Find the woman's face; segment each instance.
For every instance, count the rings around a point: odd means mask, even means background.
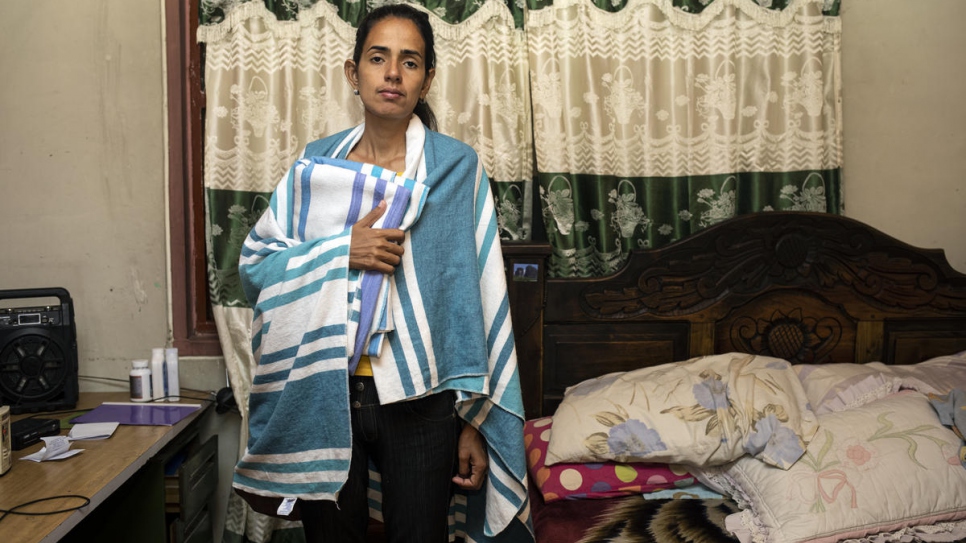
[[[346,61],[345,70],[349,82],[358,92],[368,116],[390,120],[408,120],[413,112],[419,99],[425,98],[436,70],[431,68],[427,71],[425,60],[425,44],[415,24],[411,20],[389,17],[376,23],[371,29],[365,41],[358,66],[351,60]]]

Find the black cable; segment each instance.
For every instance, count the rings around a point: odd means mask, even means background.
[[[79,378],[99,380],[116,381],[118,382],[129,383],[128,379],[115,378],[109,377],[100,376],[82,375],[78,375]],[[193,389],[185,387],[178,387],[182,390],[185,390],[195,392],[203,393],[212,394],[212,391],[209,391],[197,389]]]
[[[84,408],[80,409],[73,409],[69,410],[57,411],[39,412],[31,414],[22,418],[30,418],[41,417],[45,418],[50,415],[61,415],[77,413],[85,413],[90,411],[94,408]]]
[[[180,390],[195,392],[210,395],[206,398],[200,398],[191,396],[179,395],[169,395],[157,398],[152,398],[150,402],[164,401],[170,398],[181,398],[202,401],[215,402],[210,396],[214,396],[214,391],[195,389],[184,387],[179,387]],[[104,380],[121,382],[125,383],[129,383],[129,380],[109,377],[84,375],[78,375],[79,378]]]
[[[0,509],[0,522],[9,515],[39,516],[56,514],[74,511],[84,507],[90,504],[90,498],[78,495],[60,495],[37,499],[17,505],[8,510]],[[58,510],[38,512],[28,512],[18,511],[18,509],[46,501],[57,499],[82,499],[84,503],[80,505]]]
[[[78,414],[90,412],[94,408],[83,408],[81,409],[74,409],[58,411],[50,411],[33,413],[22,418],[24,419],[40,417],[45,418],[55,415],[62,415],[78,413]],[[150,402],[163,401],[169,398],[180,398],[193,400],[210,402],[214,403],[217,401],[211,397],[213,392],[186,388],[184,390],[209,394],[208,398],[201,398],[197,397],[180,395],[176,396],[167,396],[151,399]],[[103,377],[93,377],[102,379],[122,381],[124,380],[118,379]]]
[[[125,379],[117,378],[102,376],[78,375],[79,378],[88,379],[99,380],[114,381],[126,383],[129,383],[129,379]]]
[[[165,396],[151,399],[144,403],[149,403],[165,401],[170,398],[188,399],[193,400],[200,401],[215,402],[215,400],[211,398],[201,398],[189,396],[179,395],[168,395],[170,396]],[[197,392],[202,392],[201,390]]]

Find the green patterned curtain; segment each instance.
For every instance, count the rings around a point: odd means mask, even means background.
[[[690,1],[634,0],[616,3],[581,0],[532,0],[526,22],[531,78],[538,185],[545,228],[551,245],[550,274],[557,277],[594,276],[615,273],[625,264],[631,250],[660,247],[736,214],[772,210],[842,212],[842,147],[839,2],[818,0],[716,0]]]
[[[460,24],[478,11],[485,2],[479,1],[450,0],[448,1],[424,1],[418,3],[437,16],[443,21],[450,24]],[[324,0],[261,0],[265,7],[279,21],[298,20],[300,12]],[[218,24],[224,20],[226,12],[236,5],[258,0],[201,0],[199,15],[200,24],[205,25]],[[382,4],[393,3],[385,1],[361,2],[328,2],[336,8],[339,18],[356,27],[367,12]],[[524,15],[523,4],[507,3],[506,7],[513,16],[516,28],[522,28]]]

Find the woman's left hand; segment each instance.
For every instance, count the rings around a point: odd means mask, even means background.
[[[467,422],[463,427],[458,441],[458,474],[453,478],[453,482],[461,488],[469,490],[477,490],[481,488],[485,480],[488,467],[488,461],[485,440],[478,430]]]

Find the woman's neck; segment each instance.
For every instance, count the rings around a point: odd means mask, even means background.
[[[350,160],[372,164],[395,171],[404,171],[406,166],[405,162],[406,156],[406,131],[409,123],[391,126],[387,126],[382,123],[369,123],[367,120],[363,134],[358,142],[350,151],[346,157]]]

